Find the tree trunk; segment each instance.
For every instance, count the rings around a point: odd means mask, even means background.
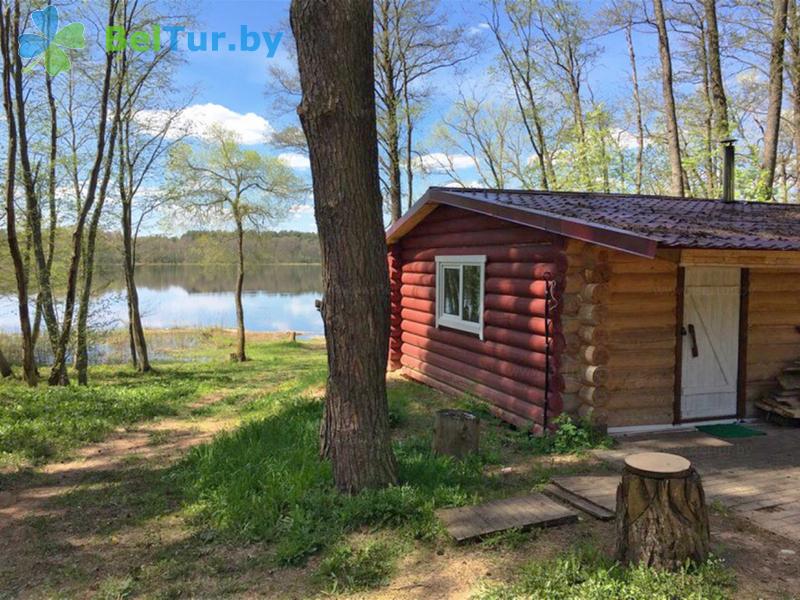
[[[669,41],[662,0],[653,0],[654,10],[659,40],[659,51],[661,67],[662,90],[664,98],[664,109],[666,124],[666,132],[668,151],[671,173],[671,186],[670,193],[675,196],[684,197],[684,175],[682,165],[680,144],[673,86],[673,75]]]
[[[8,133],[5,193],[6,225],[6,235],[15,275],[23,354],[23,376],[27,384],[33,387],[37,382],[37,378],[28,302],[27,278],[23,259],[19,244],[16,227],[15,186],[17,155],[17,133],[12,96],[12,71],[16,71],[15,64],[18,60],[19,10],[17,5],[13,19],[10,7],[0,5],[0,48],[2,48],[2,73],[3,99]]]
[[[770,59],[768,92],[769,96],[764,135],[764,145],[762,158],[761,195],[766,199],[772,200],[778,147],[783,89],[784,50],[787,21],[788,0],[773,0],[773,23]]]
[[[477,454],[479,446],[480,420],[475,416],[465,410],[438,410],[435,415],[434,427],[433,450],[434,454],[450,456],[457,458],[463,458],[471,454]]]
[[[396,482],[396,466],[390,438],[385,376],[388,354],[389,314],[389,282],[379,186],[373,64],[373,9],[371,0],[344,0],[333,4],[319,0],[292,0],[291,23],[296,40],[303,98],[298,111],[309,145],[316,216],[321,246],[324,289],[323,317],[328,353],[329,371],[324,419],[321,431],[321,453],[331,460],[336,487],[343,492],[356,492],[366,488],[382,487]]]
[[[642,564],[651,568],[678,570],[690,560],[697,564],[704,562],[708,556],[710,539],[708,515],[703,488],[700,477],[688,461],[678,456],[655,453],[628,456],[621,482],[617,491],[616,521],[617,537],[617,559],[624,564]],[[684,463],[686,467],[679,472],[669,469],[662,469],[663,461],[663,457]],[[631,467],[633,463],[645,464],[642,457],[657,457],[646,460],[657,460],[660,464],[654,470]]]
[[[788,19],[790,59],[791,62],[789,72],[792,85],[792,117],[793,139],[795,160],[794,165],[795,201],[800,203],[800,16],[797,9],[797,0],[790,0],[788,6]]]
[[[701,22],[697,25],[700,29],[699,36],[699,61],[702,72],[702,93],[706,109],[704,121],[705,145],[705,159],[706,176],[699,178],[701,183],[705,179],[706,197],[713,199],[716,195],[716,174],[714,161],[715,133],[714,121],[715,113],[710,71],[710,60],[706,46],[706,42],[709,37],[705,30],[705,23]]]
[[[13,373],[10,364],[5,356],[0,349],[0,377],[6,378],[11,376]]]
[[[114,57],[113,52],[107,52],[104,75],[99,107],[100,113],[97,132],[97,142],[93,165],[88,180],[86,197],[77,218],[72,237],[71,256],[67,273],[67,280],[62,328],[54,351],[55,355],[54,361],[48,381],[50,385],[66,385],[68,382],[66,364],[67,347],[70,339],[75,303],[85,224],[96,198],[100,172],[105,155],[108,115],[112,69]],[[113,27],[115,20],[115,7],[113,2],[109,7],[108,25]]]
[[[244,316],[242,300],[244,277],[244,233],[243,224],[241,218],[237,213],[236,217],[238,264],[237,265],[237,277],[235,295],[236,314],[237,324],[237,348],[236,357],[239,362],[245,362],[247,359],[245,351],[245,331]]]
[[[635,177],[636,194],[640,194],[642,189],[643,171],[644,133],[642,108],[635,51],[632,36],[632,21],[629,20],[625,28],[625,33],[628,49],[631,68],[631,75],[633,90],[633,95],[635,110],[637,133],[636,179]]]
[[[714,106],[715,131],[719,141],[728,137],[730,133],[729,128],[728,109],[721,64],[718,24],[716,10],[716,0],[704,0],[708,47],[708,59],[711,90]]]

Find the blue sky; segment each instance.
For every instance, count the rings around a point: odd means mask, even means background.
[[[288,50],[291,40],[287,35],[281,42],[274,58],[268,58],[263,47],[256,52],[228,51],[185,52],[185,38],[181,41],[186,60],[176,78],[181,89],[196,89],[191,116],[202,119],[225,118],[258,148],[272,152],[268,145],[259,143],[260,138],[266,139],[268,127],[279,128],[293,121],[293,115],[275,115],[272,102],[267,96],[267,74],[270,63],[290,61]],[[238,40],[243,24],[250,31],[276,33],[282,31],[288,33],[289,2],[265,0],[199,0],[195,5],[199,20],[196,30],[201,31],[224,31],[228,40]],[[485,50],[467,65],[458,79],[459,85],[485,89],[488,84],[498,86],[497,93],[505,95],[509,91],[489,80],[488,71],[496,59],[497,51],[489,30],[480,24],[485,22],[488,9],[477,2],[451,2],[442,2],[451,21],[466,26],[471,35],[486,37]],[[624,38],[620,33],[597,39],[602,50],[587,78],[595,95],[612,105],[630,97],[628,78],[628,58]],[[418,141],[424,144],[434,125],[446,114],[456,95],[457,89],[451,73],[441,73],[430,84],[436,90],[427,114],[419,129]],[[313,231],[315,227],[310,202],[306,207],[297,207],[289,219],[276,228]],[[655,57],[653,35],[646,32],[637,34],[636,41],[642,77]],[[446,184],[450,179],[442,174],[433,174],[423,178],[420,174],[416,187],[418,194],[431,184]],[[593,13],[603,6],[603,1],[586,1],[586,12]],[[299,158],[295,157],[298,173],[309,178],[310,172]],[[467,167],[462,175],[465,180],[475,179],[475,175]],[[438,149],[426,147],[432,153]]]

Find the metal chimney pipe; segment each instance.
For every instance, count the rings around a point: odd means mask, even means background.
[[[736,139],[730,139],[720,140],[723,147],[723,189],[722,200],[726,202],[734,202],[734,196],[735,159],[735,145]]]

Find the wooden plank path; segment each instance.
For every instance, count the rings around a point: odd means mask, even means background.
[[[562,525],[577,522],[578,516],[576,512],[554,501],[539,492],[534,494],[488,502],[481,505],[439,510],[435,513],[441,519],[451,536],[458,542],[496,532],[516,528],[525,529],[533,527],[545,527]]]
[[[622,439],[618,448],[594,452],[598,457],[619,466],[626,455],[643,451],[666,451],[678,454],[690,459],[702,477],[705,492],[709,501],[716,501],[762,528],[800,542],[800,428],[782,428],[766,424],[756,425],[767,432],[766,436],[725,440],[720,440],[704,434],[667,434],[628,440]],[[603,474],[554,478],[553,483],[563,489],[613,513],[616,506],[616,490],[620,476]]]

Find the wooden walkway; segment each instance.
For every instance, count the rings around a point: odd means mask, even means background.
[[[697,432],[660,434],[655,436],[623,438],[619,446],[611,450],[596,451],[599,457],[621,468],[624,457],[629,454],[642,451],[659,451],[672,452],[690,459],[701,475],[708,500],[718,502],[761,527],[796,541],[800,541],[800,428],[783,428],[767,424],[754,425],[766,432],[766,436],[723,440]],[[557,478],[556,484],[611,511],[615,510],[615,495],[619,477],[615,475],[586,476]]]
[[[462,541],[500,531],[516,528],[544,527],[561,525],[575,522],[579,519],[576,512],[539,493],[493,501],[481,505],[439,510],[436,514],[442,520],[451,536],[458,541]]]

